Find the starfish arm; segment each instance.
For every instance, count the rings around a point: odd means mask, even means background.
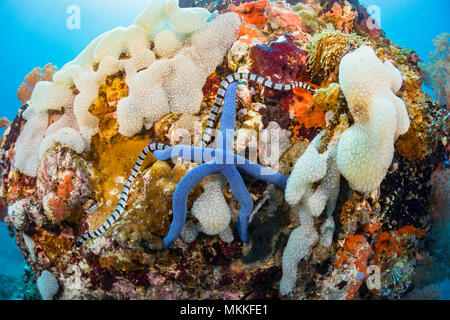
[[[258,179],[275,185],[285,190],[287,179],[284,175],[276,171],[253,162],[237,155],[235,155],[236,159],[235,160],[237,164],[237,168],[241,171],[246,174],[254,177]]]
[[[171,159],[173,155],[178,156],[181,151],[181,150],[175,148],[179,146],[174,146],[176,147],[169,147],[163,150],[157,150],[153,151],[153,156],[158,160],[164,161],[165,160]]]
[[[224,104],[220,124],[220,132],[224,132],[226,130],[234,130],[235,125],[236,109],[236,93],[238,85],[237,81],[230,83],[225,93]]]
[[[225,93],[223,110],[220,122],[220,128],[219,133],[217,139],[217,148],[220,148],[224,150],[232,150],[232,147],[234,139],[234,132],[236,112],[236,93],[238,85],[238,81],[236,81],[229,84],[227,89]]]
[[[217,172],[218,168],[216,164],[212,162],[210,162],[198,166],[189,171],[181,180],[178,184],[173,195],[172,208],[173,206],[173,219],[168,234],[163,238],[164,250],[174,241],[178,238],[186,221],[187,201],[189,193],[201,180]]]
[[[215,154],[215,150],[210,148],[193,147],[186,145],[175,145],[177,146],[170,147],[163,150],[157,150],[152,153],[154,157],[159,160],[166,160],[170,159],[175,160],[178,156],[185,160],[193,162],[200,163],[208,162],[212,160]]]
[[[238,216],[238,220],[237,227],[239,235],[241,239],[244,243],[248,243],[248,232],[247,230],[249,217],[253,209],[253,200],[250,195],[244,182],[240,174],[234,166],[229,166],[221,173],[225,176],[229,183],[233,194],[238,201],[240,205],[240,211]]]

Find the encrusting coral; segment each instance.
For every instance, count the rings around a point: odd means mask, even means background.
[[[339,102],[343,101],[340,86],[338,83],[332,83],[326,88],[321,88],[315,93],[313,98],[316,105],[320,108],[325,111],[329,111],[334,109]]]
[[[120,243],[132,248],[139,248],[144,243],[151,249],[162,249],[162,238],[167,232],[170,224],[169,215],[171,208],[171,202],[173,193],[178,183],[190,168],[190,164],[179,162],[172,169],[166,162],[160,161],[155,161],[150,168],[144,171],[142,176],[144,197],[133,205],[128,212],[112,231],[112,235],[118,239]],[[191,196],[189,206],[192,205],[192,197],[199,193],[197,187]]]
[[[91,194],[89,179],[91,175],[91,169],[86,161],[68,148],[57,147],[50,150],[44,157],[38,170],[37,187],[37,197],[42,202],[45,214],[48,219],[54,223],[60,223],[65,220],[69,220],[76,221],[80,219],[83,205],[89,198]]]
[[[312,29],[313,33],[316,33],[322,31],[322,30],[327,28],[326,22],[322,20],[317,14],[314,10],[309,10],[304,4],[300,3],[295,5],[292,9],[301,17],[302,21],[302,25],[304,28],[308,28]]]
[[[423,271],[427,254],[446,256],[440,250],[449,224],[440,223],[441,229],[432,229],[432,223],[446,218],[442,212],[446,199],[438,189],[448,175],[448,110],[422,91],[420,57],[412,50],[394,45],[376,25],[364,6],[353,0],[264,1],[203,1],[149,0],[148,5],[129,28],[118,27],[95,38],[81,54],[54,74],[51,64],[27,77],[19,92],[24,103],[13,122],[2,121],[6,127],[0,145],[0,220],[5,222],[35,276],[26,278],[33,282],[37,276],[43,299],[397,299],[409,294],[412,288],[428,284],[430,276]],[[372,267],[380,268],[380,289],[368,288]],[[429,195],[443,199],[430,207]],[[429,253],[424,251],[424,241],[432,243]],[[443,270],[441,265],[431,273],[435,274]],[[434,68],[443,66],[436,59]]]
[[[203,179],[214,173],[219,173],[227,179],[234,194],[237,198],[241,206],[238,218],[238,231],[242,241],[248,242],[247,228],[249,216],[253,208],[253,201],[245,186],[241,174],[238,169],[258,179],[284,188],[286,179],[282,174],[241,157],[232,152],[232,144],[229,138],[234,136],[234,129],[236,110],[235,106],[237,83],[239,79],[255,81],[269,88],[282,91],[288,91],[295,87],[301,87],[312,91],[313,87],[301,82],[296,82],[289,84],[281,84],[275,83],[255,74],[239,73],[230,75],[223,80],[217,94],[212,111],[209,116],[208,125],[199,148],[195,147],[182,145],[168,146],[161,143],[156,144],[151,142],[147,147],[143,149],[125,185],[119,200],[119,204],[111,216],[95,231],[87,233],[77,240],[77,246],[81,246],[87,239],[99,237],[117,220],[124,211],[128,198],[131,186],[148,154],[154,151],[154,156],[159,160],[167,160],[179,157],[185,160],[202,163],[188,172],[178,185],[173,196],[173,204],[174,218],[168,233],[163,239],[165,249],[178,238],[182,231],[186,221],[187,201],[189,192]],[[224,105],[217,145],[215,149],[206,148],[212,137],[213,126],[222,101]]]

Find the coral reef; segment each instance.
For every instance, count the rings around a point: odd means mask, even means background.
[[[448,41],[446,34],[436,40],[437,50],[430,64],[424,67],[415,51],[395,45],[372,20],[365,7],[353,0],[325,1],[151,0],[131,26],[114,28],[93,40],[79,56],[56,72],[52,64],[28,74],[18,94],[23,104],[12,123],[3,119],[0,124],[6,127],[0,142],[0,221],[5,223],[27,263],[22,287],[6,293],[11,298],[43,299],[412,299],[428,294],[437,295],[436,284],[450,273],[448,249],[449,112],[446,106]],[[421,89],[422,80],[437,91],[438,104]]]
[[[129,90],[129,94],[118,102],[116,115],[120,133],[129,137],[133,136],[145,126],[150,127],[154,121],[170,111],[177,113],[193,113],[199,111],[202,98],[202,87],[206,79],[222,61],[229,48],[236,39],[239,22],[235,13],[222,14],[209,21],[210,13],[203,9],[183,9],[178,7],[177,1],[151,1],[147,7],[137,18],[134,25],[127,28],[117,28],[105,33],[97,38],[74,60],[68,63],[53,75],[53,81],[39,81],[32,93],[30,109],[27,113],[27,123],[20,138],[24,143],[19,144],[16,166],[21,172],[34,177],[40,158],[26,149],[25,145],[49,144],[44,138],[50,134],[46,130],[48,111],[64,109],[65,121],[63,128],[71,128],[78,132],[59,132],[49,140],[69,142],[69,147],[79,152],[89,149],[91,137],[98,132],[99,119],[88,111],[90,106],[97,102],[98,89],[108,76],[124,69]],[[164,56],[157,56],[150,48],[150,40],[154,44],[156,52]],[[167,58],[176,51],[174,58]],[[165,32],[162,36],[156,37],[160,32]],[[191,21],[189,25],[185,23],[186,19]],[[177,33],[185,36],[179,39]],[[64,120],[62,116],[56,123]],[[85,140],[84,147],[81,138]],[[178,46],[183,43],[188,45]]]
[[[336,127],[333,137],[329,143],[325,152],[319,154],[318,149],[325,131],[322,132],[314,138],[297,161],[290,175],[286,186],[285,197],[287,203],[294,207],[302,199],[302,204],[298,209],[300,226],[292,231],[283,254],[283,274],[280,284],[280,294],[285,295],[291,292],[295,284],[297,276],[296,270],[299,261],[309,255],[310,249],[317,240],[322,251],[330,249],[335,229],[333,214],[340,189],[340,174],[338,170],[336,161],[337,151],[337,143],[344,130],[348,128],[348,124],[344,120],[338,129]],[[315,229],[314,217],[319,217],[326,207],[326,217],[318,232]],[[319,181],[321,182],[313,191],[313,184]]]

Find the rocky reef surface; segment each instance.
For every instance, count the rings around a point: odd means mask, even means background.
[[[24,103],[4,133],[0,145],[2,218],[30,267],[26,275],[27,298],[36,299],[36,289],[43,299],[391,299],[436,296],[435,277],[449,275],[450,260],[448,252],[449,204],[448,138],[449,112],[445,103],[438,104],[422,90],[422,72],[416,52],[393,44],[357,0],[255,1],[152,1],[129,28],[116,28],[96,38],[78,57],[57,71],[51,65],[32,71],[18,93]],[[84,234],[101,228],[115,209],[138,156],[150,141],[171,145],[198,144],[209,124],[208,117],[223,79],[233,73],[252,73],[282,85],[300,81],[316,89],[312,92],[300,86],[289,91],[278,91],[251,81],[240,81],[237,91],[234,149],[249,159],[288,177],[285,190],[246,174],[242,176],[253,202],[248,229],[249,243],[241,241],[235,222],[241,207],[228,183],[217,176],[206,178],[191,191],[187,199],[187,219],[181,235],[165,250],[162,243],[173,221],[172,200],[178,184],[197,165],[183,159],[158,160],[149,155],[136,174],[123,215],[101,236],[88,240],[78,249],[74,243]],[[275,144],[279,150],[275,155],[266,152]]]

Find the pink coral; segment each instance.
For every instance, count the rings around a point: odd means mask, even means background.
[[[43,69],[39,67],[34,68],[24,79],[24,82],[20,86],[17,93],[17,97],[22,104],[26,103],[31,97],[32,92],[36,84],[40,81],[52,81],[53,75],[57,67],[48,62]]]
[[[276,8],[272,8],[270,11],[268,18],[269,20],[272,24],[276,24],[277,27],[280,27],[284,29],[284,31],[294,31],[297,29],[301,28],[302,22],[302,18],[301,20],[300,16],[295,13],[282,10]]]
[[[264,0],[258,1],[248,3],[244,3],[238,6],[231,5],[231,9],[235,12],[248,24],[253,24],[258,27],[262,27],[266,24],[267,20],[265,13],[266,7],[268,3],[268,0]]]
[[[339,2],[335,2],[331,8],[331,9],[321,15],[321,18],[328,22],[332,22],[337,30],[340,30],[347,33],[352,33],[354,26],[354,21],[358,14],[346,0],[343,7]]]
[[[123,299],[135,299],[139,296],[138,295],[136,291],[136,286],[131,283],[131,282],[124,279],[122,279],[118,281],[114,283],[113,282],[113,287],[112,291],[115,293],[119,294],[119,296]]]
[[[70,218],[71,212],[79,210],[90,195],[89,182],[89,171],[84,160],[73,154],[64,148],[57,148],[45,155],[38,170],[37,187],[37,194],[40,200],[44,201],[48,205],[44,205],[45,212],[49,219],[58,223],[66,219]]]

